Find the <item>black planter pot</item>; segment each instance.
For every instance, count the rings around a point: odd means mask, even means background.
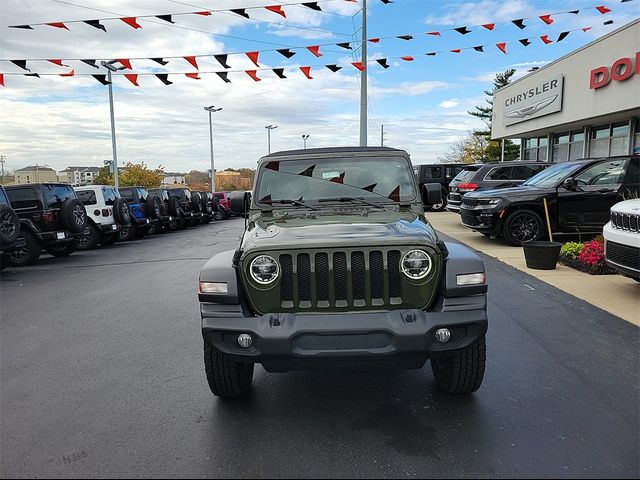
[[[531,241],[523,244],[524,255],[527,267],[532,269],[547,270],[551,270],[555,269],[559,258],[562,243],[545,241]]]

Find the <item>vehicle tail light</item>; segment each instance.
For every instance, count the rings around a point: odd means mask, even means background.
[[[111,214],[111,210],[106,208],[104,209],[102,209],[102,216],[105,217],[109,217]]]
[[[476,190],[479,186],[478,184],[474,183],[460,183],[458,186],[459,191],[462,192],[468,192]]]
[[[45,223],[53,223],[55,220],[55,216],[54,212],[44,212],[41,214],[42,220]]]

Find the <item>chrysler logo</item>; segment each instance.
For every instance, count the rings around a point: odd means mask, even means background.
[[[556,94],[539,101],[531,105],[515,110],[508,112],[504,112],[504,116],[507,118],[524,118],[534,115],[553,103],[559,96]]]

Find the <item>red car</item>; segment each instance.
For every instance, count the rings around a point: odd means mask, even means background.
[[[218,205],[219,209],[214,215],[215,220],[227,219],[231,214],[230,204],[228,192],[214,192],[214,196],[220,201]]]

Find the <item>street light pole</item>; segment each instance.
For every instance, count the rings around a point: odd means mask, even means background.
[[[115,129],[114,107],[112,85],[112,71],[117,71],[122,69],[125,67],[114,67],[115,60],[108,62],[102,61],[101,65],[107,69],[108,92],[109,96],[111,126],[112,144],[113,166],[114,184],[117,189],[119,185],[119,176],[117,155],[117,151]]]
[[[276,125],[269,125],[264,127],[268,130],[268,152],[270,155],[270,131],[279,127]]]
[[[307,139],[311,136],[307,134],[303,134],[302,137],[304,144],[304,149],[308,148],[307,147],[306,143]]]
[[[212,113],[222,110],[222,108],[216,108],[213,105],[208,107],[204,107],[204,110],[208,111],[209,116],[210,144],[211,173],[211,190],[213,194],[215,191],[215,177],[214,154],[213,138],[212,119]]]
[[[367,0],[362,0],[362,41],[361,45],[362,55],[362,64],[364,68],[361,73],[361,88],[360,111],[360,146],[367,146],[367,80],[368,72],[367,43]]]

